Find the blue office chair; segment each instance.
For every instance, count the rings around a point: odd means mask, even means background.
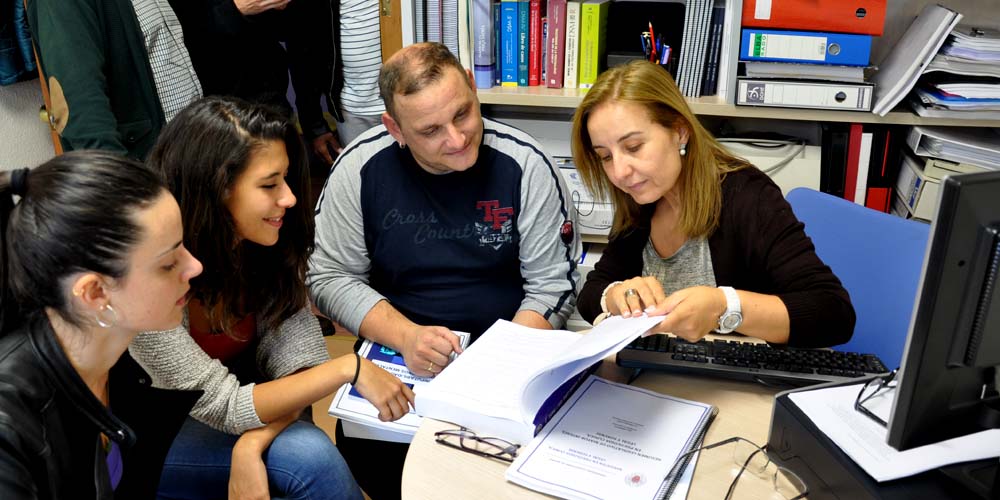
[[[837,350],[876,354],[889,369],[899,366],[909,329],[929,234],[929,225],[873,210],[838,197],[806,188],[795,188],[785,196],[798,219],[805,224],[805,232],[812,239],[818,255],[836,274],[850,295],[857,319],[853,337],[848,343],[833,348]]]

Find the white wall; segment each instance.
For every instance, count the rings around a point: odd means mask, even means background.
[[[36,166],[55,155],[48,126],[39,119],[38,112],[43,102],[39,84],[37,79],[6,86],[0,86],[0,170],[7,170],[15,168]]]

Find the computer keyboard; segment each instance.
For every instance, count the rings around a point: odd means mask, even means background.
[[[637,339],[617,354],[617,362],[620,366],[627,367],[700,374],[739,379],[802,386],[834,381],[843,381],[860,376],[884,373],[888,371],[880,359],[876,355],[843,352],[821,349],[810,349],[775,347],[765,343],[755,343],[726,340],[704,340],[694,343],[665,335],[652,335]]]

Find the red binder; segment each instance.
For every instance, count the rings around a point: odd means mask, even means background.
[[[748,27],[848,33],[881,36],[883,31],[886,12],[887,0],[743,0],[742,25]]]
[[[853,202],[855,198],[859,172],[859,164],[861,153],[861,138],[863,131],[863,124],[854,123],[850,125],[846,170],[844,192],[844,198]]]

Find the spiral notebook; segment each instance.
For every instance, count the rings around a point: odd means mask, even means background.
[[[716,412],[712,405],[678,398],[590,376],[518,456],[505,475],[508,480],[537,491],[567,499],[613,499],[622,498],[655,500],[671,498],[680,483],[689,482],[696,456],[687,452],[699,447]]]

